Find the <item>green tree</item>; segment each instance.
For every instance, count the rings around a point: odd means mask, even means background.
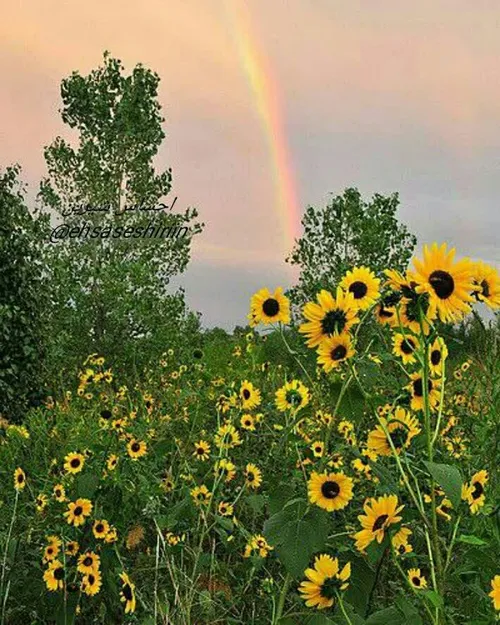
[[[0,415],[10,420],[19,421],[29,404],[35,404],[43,398],[43,361],[45,353],[46,337],[44,330],[44,313],[46,305],[47,273],[43,258],[42,242],[47,225],[46,220],[33,218],[24,202],[25,188],[19,180],[20,168],[16,165],[0,173]]]
[[[183,213],[171,211],[174,200],[165,203],[163,198],[171,191],[172,169],[157,173],[152,162],[165,136],[158,95],[159,75],[139,64],[126,76],[122,62],[105,52],[102,65],[85,77],[75,71],[61,83],[62,121],[78,133],[76,148],[59,136],[44,151],[49,175],[42,180],[38,197],[40,210],[51,212],[75,237],[56,241],[50,247],[53,288],[53,321],[54,343],[52,353],[56,363],[82,360],[88,353],[98,352],[127,367],[139,368],[177,339],[187,313],[182,290],[173,293],[169,285],[171,278],[184,271],[189,261],[192,238],[202,230],[203,225],[196,221],[197,209],[187,208]],[[172,235],[167,238],[135,237],[139,227],[144,233],[149,228],[165,228]],[[79,228],[87,229],[87,237],[76,237]],[[118,228],[129,236],[114,238]]]
[[[387,196],[376,194],[368,202],[363,200],[358,188],[347,188],[342,195],[335,196],[324,208],[308,207],[302,219],[304,235],[298,240],[286,262],[300,267],[299,283],[289,291],[293,304],[300,306],[307,301],[314,299],[320,289],[334,290],[346,271],[355,266],[364,265],[370,267],[378,276],[387,267],[404,270],[411,258],[416,242],[416,237],[409,232],[405,225],[398,221],[396,214],[399,203],[399,197],[397,193]]]

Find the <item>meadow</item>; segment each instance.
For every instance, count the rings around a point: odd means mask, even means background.
[[[496,270],[480,262],[454,259],[454,251],[436,243],[421,250],[406,273],[387,269],[380,278],[366,266],[351,267],[332,291],[322,290],[295,314],[282,288],[263,288],[249,301],[248,325],[241,332],[168,344],[159,360],[140,374],[125,376],[108,365],[107,353],[90,353],[76,373],[58,378],[56,392],[14,424],[5,414],[0,429],[0,605],[0,624],[126,623],[184,625],[490,625],[500,611],[500,521],[498,469],[500,377],[498,325],[484,323],[479,312],[500,306],[500,279]]]

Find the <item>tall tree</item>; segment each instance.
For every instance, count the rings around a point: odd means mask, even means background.
[[[53,268],[55,353],[57,358],[81,357],[90,352],[99,352],[123,363],[141,365],[155,351],[173,339],[186,312],[182,290],[172,294],[169,284],[172,277],[184,271],[189,261],[191,240],[204,226],[196,221],[197,211],[189,207],[182,213],[169,210],[175,200],[165,203],[164,197],[171,191],[171,169],[156,174],[153,161],[165,136],[158,95],[159,75],[139,64],[126,76],[122,62],[105,52],[102,65],[85,76],[75,71],[61,83],[62,121],[77,132],[77,146],[73,146],[59,136],[44,150],[49,175],[42,180],[38,197],[40,210],[55,213],[60,222],[58,234],[63,240],[54,241],[51,250],[51,264]],[[153,232],[154,228],[171,234],[160,239],[137,234]],[[163,206],[163,210],[143,210]]]
[[[406,268],[416,244],[416,238],[396,217],[399,200],[397,192],[387,197],[376,193],[369,202],[363,200],[358,188],[346,188],[343,194],[335,197],[323,208],[308,207],[302,219],[304,234],[297,242],[286,262],[300,267],[299,283],[289,291],[294,305],[300,305],[314,298],[320,289],[334,289],[346,271],[357,265],[369,266],[378,276],[387,267],[402,270]]]
[[[42,241],[47,232],[46,220],[33,218],[24,201],[25,189],[19,179],[20,169],[17,165],[0,173],[0,416],[15,421],[20,420],[28,405],[37,403],[42,397],[43,362],[47,337],[44,328],[44,315],[47,299],[46,268],[44,264]]]

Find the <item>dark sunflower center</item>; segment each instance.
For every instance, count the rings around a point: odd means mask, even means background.
[[[54,578],[57,580],[62,580],[64,577],[64,569],[61,567],[59,567],[54,570]]]
[[[22,483],[24,480],[24,476],[21,474],[20,473],[17,477],[17,481],[18,483]]]
[[[250,482],[251,482],[255,480],[255,477],[253,473],[249,473],[247,476],[247,480]]]
[[[448,514],[451,510],[452,509],[446,506],[447,505],[443,505],[441,506],[441,510],[444,514]]]
[[[198,349],[195,349],[193,353],[194,358],[199,359],[201,359],[203,355],[202,351]]]
[[[148,410],[151,406],[151,403],[149,400],[145,402],[145,405]]]
[[[83,508],[80,506],[76,506],[74,509],[74,516],[78,516],[82,515],[83,511]]]
[[[322,484],[321,489],[322,494],[325,498],[329,499],[333,499],[338,496],[340,492],[340,488],[337,482],[331,481],[327,481]]]
[[[388,518],[388,514],[383,514],[377,518],[372,528],[373,532],[377,531],[381,529]]]
[[[93,574],[89,574],[88,577],[88,579],[89,585],[93,585],[95,582],[95,576]]]
[[[413,342],[409,339],[404,339],[401,344],[401,349],[404,354],[408,355],[414,352],[415,346]]]
[[[250,398],[250,394],[251,395],[249,390],[245,388],[242,393],[245,400],[247,400]]]
[[[200,446],[197,450],[198,455],[204,455],[204,449],[201,447]]]
[[[89,556],[88,556],[83,560],[83,564],[85,567],[89,567],[93,565],[93,558]]]
[[[330,599],[334,598],[336,594],[336,591],[339,591],[342,583],[338,578],[330,578],[325,581],[321,587],[321,596],[325,598]]]
[[[441,270],[435,270],[429,277],[429,282],[437,296],[441,299],[447,299],[453,294],[455,286],[454,280],[452,276],[448,272]]]
[[[291,389],[293,390],[288,390],[286,394],[286,402],[292,405],[298,405],[301,403],[302,399],[301,395],[297,390]]]
[[[390,432],[390,437],[392,441],[395,448],[399,449],[403,447],[406,441],[406,432],[404,428],[399,427]]]
[[[424,396],[423,395],[423,382],[422,378],[417,378],[417,379],[413,381],[413,388],[415,396],[420,397]],[[432,391],[433,386],[431,380],[428,380],[428,392]]]
[[[406,552],[406,548],[403,544],[399,546],[398,550],[400,554],[404,554]]]
[[[421,581],[419,577],[414,576],[412,579],[412,581],[415,586],[419,586],[421,585]]]
[[[100,523],[96,525],[95,529],[97,533],[102,533],[104,531],[104,527],[103,524]]]
[[[361,299],[367,295],[368,289],[367,285],[361,281],[354,281],[349,287],[349,291],[353,294],[355,299]]]
[[[435,366],[437,366],[441,361],[441,351],[436,349],[437,350],[432,350],[430,360],[431,358],[431,363]]]
[[[269,298],[264,301],[262,308],[267,317],[272,317],[276,316],[279,312],[279,304],[277,300],[273,298]]]
[[[140,446],[138,442],[132,444],[131,448],[133,452],[138,452],[140,450]]]
[[[105,409],[100,412],[102,418],[108,420],[111,418],[112,414],[109,410]]]
[[[487,298],[490,296],[490,288],[489,283],[485,280],[483,280],[480,285],[482,290],[482,295]]]
[[[472,498],[476,499],[480,498],[484,491],[483,485],[479,482],[474,482],[474,489],[471,494]]]
[[[321,321],[322,332],[325,334],[332,334],[335,332],[341,333],[344,329],[346,324],[346,316],[344,311],[339,309],[335,309],[326,313],[326,314]]]
[[[47,549],[47,553],[48,555],[52,555],[53,551],[54,551],[52,547],[48,547]]]
[[[132,589],[128,583],[124,585],[122,591],[124,596],[127,601],[132,601],[133,597]]]
[[[76,468],[80,466],[81,462],[79,458],[73,458],[70,463],[70,465],[72,468]]]
[[[331,352],[331,356],[332,360],[341,360],[345,358],[347,353],[347,348],[343,345],[337,345]]]
[[[394,316],[394,311],[390,310],[387,309],[382,306],[380,306],[379,311],[379,316],[382,317],[386,318],[390,318]]]

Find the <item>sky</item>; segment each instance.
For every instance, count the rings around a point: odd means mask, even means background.
[[[58,0],[12,0],[3,7],[0,25],[0,168],[18,161],[32,198],[46,172],[42,148],[67,133],[59,115],[61,80],[76,70],[85,75],[101,63],[104,49],[122,61],[129,72],[139,62],[161,75],[159,95],[167,136],[154,163],[158,170],[173,167],[172,197],[177,196],[176,208],[196,207],[206,227],[193,243],[191,265],[176,283],[184,286],[189,306],[201,312],[204,327],[245,325],[250,296],[261,287],[291,286],[298,273],[284,262],[301,230],[300,216],[308,205],[321,207],[347,187],[356,186],[367,200],[374,193],[400,193],[400,218],[418,238],[419,245],[436,241],[455,245],[459,255],[480,258],[499,267],[500,195],[500,3],[496,0],[421,0],[417,3],[398,0],[174,0],[112,0],[75,3]]]

